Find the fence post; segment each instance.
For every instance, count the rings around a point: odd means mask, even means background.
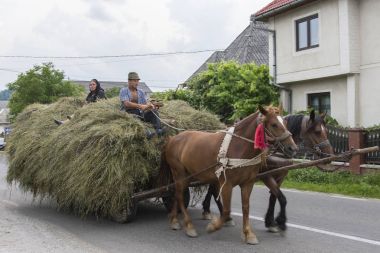
[[[348,130],[349,146],[350,149],[353,148],[357,149],[366,147],[365,146],[365,135],[366,131],[363,129],[357,128],[353,128],[355,129],[350,129]],[[365,154],[361,154],[363,155],[357,155],[352,158],[349,163],[349,168],[352,174],[361,174],[362,172],[360,166],[362,164],[365,162]]]

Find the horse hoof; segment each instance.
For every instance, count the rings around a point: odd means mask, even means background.
[[[202,219],[205,220],[212,220],[212,216],[210,212],[203,212],[202,215]]]
[[[173,230],[180,230],[181,228],[180,224],[177,222],[175,223],[170,224],[170,228]]]
[[[216,229],[213,223],[212,224],[211,222],[207,225],[206,230],[208,233],[212,233],[212,232],[216,231]]]
[[[232,227],[236,225],[236,224],[232,218],[231,219],[225,222],[224,225],[224,226],[228,227]]]
[[[195,229],[187,229],[186,231],[186,235],[192,238],[198,237],[198,235]]]
[[[282,225],[279,224],[278,226],[281,231],[286,231],[287,227],[286,224],[280,224]]]
[[[258,239],[256,238],[258,237],[250,237],[246,239],[246,243],[250,245],[255,245],[259,243]]]
[[[274,233],[278,233],[280,231],[278,227],[276,226],[272,226],[268,227],[268,232]]]

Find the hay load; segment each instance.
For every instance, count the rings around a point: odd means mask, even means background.
[[[47,105],[34,104],[28,107],[18,116],[14,124],[12,133],[7,142],[7,151],[9,155],[9,167],[7,177],[8,183],[18,183],[23,190],[32,192],[35,197],[49,197],[56,200],[59,208],[74,210],[82,216],[92,213],[102,217],[106,217],[121,210],[128,204],[133,193],[141,190],[155,187],[154,183],[157,176],[160,160],[160,139],[154,138],[149,141],[146,137],[146,129],[151,126],[126,113],[119,111],[119,103],[117,99],[112,99],[86,105],[81,100],[73,98],[64,98],[53,104]],[[195,129],[220,129],[224,127],[219,121],[217,117],[206,112],[200,112],[193,109],[182,101],[168,101],[161,111],[161,118],[170,119],[171,124],[178,128]],[[62,119],[74,113],[74,118],[64,125],[58,126],[53,122],[53,118]]]

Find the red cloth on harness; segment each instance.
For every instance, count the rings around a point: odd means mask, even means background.
[[[254,146],[255,149],[260,149],[262,150],[268,147],[268,146],[265,140],[265,132],[263,124],[261,122],[256,129],[255,133]]]

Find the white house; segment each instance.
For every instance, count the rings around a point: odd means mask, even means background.
[[[269,28],[275,36],[269,36],[269,64],[277,84],[284,87],[281,92],[281,97],[284,107],[293,112],[312,107],[320,111],[328,111],[341,125],[354,127],[361,126],[367,127],[380,123],[380,0],[275,0],[252,16],[252,20],[268,22]]]

